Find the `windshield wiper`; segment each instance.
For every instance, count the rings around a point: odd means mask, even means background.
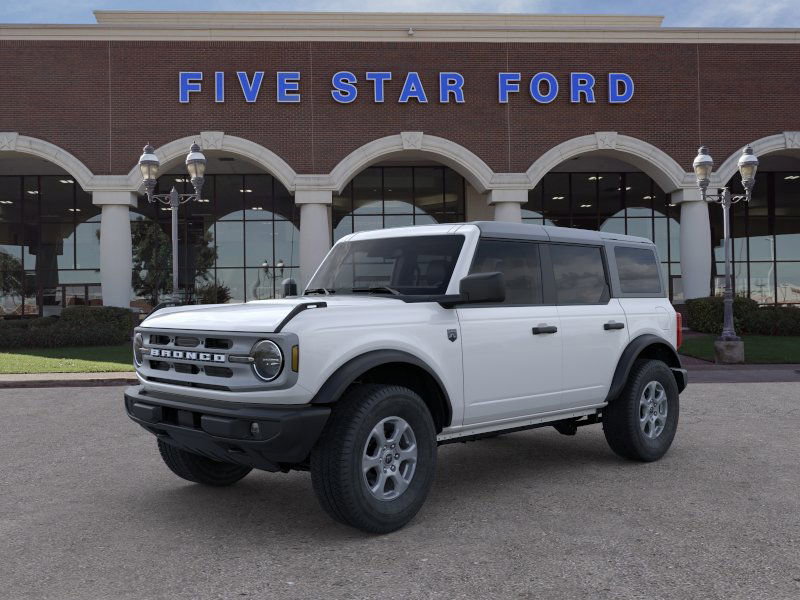
[[[316,288],[305,290],[304,295],[313,295],[318,294],[327,295],[331,295],[335,294],[335,290],[329,290],[326,288],[322,287],[320,288]]]
[[[382,293],[389,293],[393,295],[400,295],[399,291],[393,288],[386,286],[372,286],[374,287],[354,288],[352,290],[353,293],[364,293],[364,292],[377,294]]]

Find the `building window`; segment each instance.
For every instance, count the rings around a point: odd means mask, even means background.
[[[91,197],[69,175],[41,176],[0,176],[0,316],[9,317],[51,315],[58,314],[65,306],[80,305],[96,305],[101,304],[99,262],[100,209],[92,204]]]
[[[181,206],[179,212],[179,283],[182,293],[197,302],[239,302],[280,297],[282,293],[282,281],[287,278],[297,278],[299,270],[299,213],[290,194],[283,185],[267,174],[221,175],[207,175],[203,190],[203,202],[191,202]],[[147,311],[172,289],[170,232],[171,213],[168,207],[140,199],[138,211],[132,211],[134,305]],[[174,185],[180,193],[189,193],[192,187],[186,175],[166,175],[159,178],[157,192],[166,194]]]
[[[370,167],[355,176],[340,195],[333,196],[332,223],[334,242],[352,232],[368,230],[427,224],[462,222],[465,217],[465,182],[462,176],[447,167],[437,166],[415,166],[399,167]]]
[[[735,205],[731,213],[732,250],[734,285],[735,292],[765,305],[800,305],[800,172],[760,171],[757,175],[752,198],[749,203],[741,202]],[[712,273],[715,294],[721,295],[724,288],[724,257],[722,211],[717,205],[710,205],[710,212],[713,254]],[[732,193],[742,193],[740,180],[737,175],[728,183]]]
[[[653,240],[657,246],[665,281],[669,282],[669,294],[672,301],[678,303],[683,301],[680,279],[680,215],[679,208],[671,204],[669,197],[649,176],[640,172],[579,172],[573,173],[551,172],[529,193],[527,203],[522,206],[523,222],[579,228],[639,236]]]

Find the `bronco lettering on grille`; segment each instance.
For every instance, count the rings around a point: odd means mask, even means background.
[[[188,360],[194,360],[204,362],[217,362],[222,363],[226,362],[226,355],[222,354],[198,352],[194,352],[175,350],[151,348],[149,353],[150,357],[170,358]]]

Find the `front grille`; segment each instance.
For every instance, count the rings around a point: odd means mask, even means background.
[[[228,349],[232,348],[233,344],[232,340],[228,339],[218,338],[206,338],[205,343],[205,347],[208,349]]]
[[[248,355],[256,342],[266,337],[263,333],[227,332],[215,332],[209,337],[199,330],[151,330],[144,327],[140,330],[144,337],[146,350],[157,351],[155,355],[146,355],[143,365],[138,368],[139,373],[149,381],[174,385],[231,391],[250,391],[265,387],[262,381],[255,376],[251,364],[229,362],[229,355]],[[290,334],[268,334],[272,338],[280,338]],[[289,369],[285,368],[288,377],[296,377]],[[285,355],[290,356],[289,351],[284,347]]]

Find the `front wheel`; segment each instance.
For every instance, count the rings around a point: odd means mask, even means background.
[[[386,533],[399,529],[412,519],[425,501],[434,477],[437,453],[436,430],[429,410],[421,398],[412,390],[399,386],[377,385],[359,385],[350,389],[335,406],[329,421],[311,456],[311,471],[313,487],[322,507],[336,520],[370,533]]]
[[[625,387],[619,397],[615,399],[604,409],[602,418],[604,434],[611,449],[620,456],[633,460],[648,462],[660,459],[670,447],[676,432],[679,414],[679,391],[674,377],[667,364],[657,360],[639,360],[634,363]]]
[[[248,467],[231,463],[217,461],[195,454],[186,451],[166,443],[159,439],[158,446],[162,459],[172,472],[184,479],[191,482],[214,486],[227,486],[235,483],[247,475],[252,469]]]

